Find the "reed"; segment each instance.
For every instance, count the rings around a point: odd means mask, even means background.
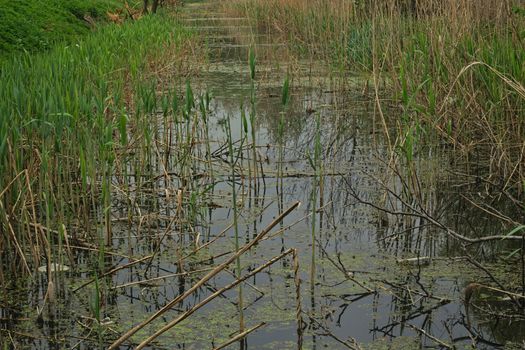
[[[525,79],[525,43],[521,28],[525,23],[525,13],[522,2],[512,0],[467,2],[427,0],[416,1],[404,0],[388,2],[376,0],[357,1],[329,0],[291,0],[277,1],[237,0],[224,5],[230,13],[250,17],[254,24],[264,28],[287,43],[300,58],[306,54],[315,59],[329,62],[344,79],[346,72],[364,72],[379,77],[374,80],[382,94],[388,94],[400,102],[403,121],[398,125],[395,120],[389,120],[389,124],[397,127],[402,150],[407,158],[421,145],[439,138],[467,155],[477,152],[502,160],[489,168],[491,179],[504,178],[504,183],[520,193],[524,174],[512,170],[523,165],[521,154],[523,131],[525,127],[522,90]]]
[[[280,116],[278,127],[279,147],[279,155],[278,162],[279,160],[278,172],[279,182],[282,193],[283,187],[283,175],[284,151],[285,145],[284,132],[286,112],[287,107],[290,99],[290,95],[289,76],[287,75],[285,79],[283,84],[281,98],[282,110]]]
[[[230,168],[231,174],[232,197],[233,222],[235,246],[235,252],[238,252],[240,248],[239,225],[238,220],[237,185],[235,180],[236,178],[236,166],[243,148],[242,142],[237,151],[235,153],[233,146],[233,136],[230,121],[230,117],[228,116],[225,123],[227,138]],[[244,323],[243,300],[243,292],[242,285],[239,283],[238,291],[239,295],[238,300],[239,324],[240,332],[243,332],[245,327]],[[242,272],[240,256],[236,257],[236,275],[237,279],[241,279]]]
[[[315,127],[313,158],[309,156],[310,163],[315,173],[312,179],[311,206],[311,236],[312,242],[311,261],[310,280],[312,295],[313,295],[315,287],[316,267],[316,247],[317,241],[316,237],[317,233],[317,219],[318,197],[318,191],[322,189],[322,186],[320,186],[322,174],[321,155],[321,115],[318,113],[315,120],[316,129]]]
[[[95,232],[104,232],[106,244],[111,244],[111,227],[110,212],[113,184],[118,164],[125,177],[131,168],[138,177],[150,169],[153,161],[152,126],[146,122],[146,116],[154,114],[159,106],[151,78],[152,69],[163,63],[154,54],[158,49],[175,58],[193,35],[168,15],[157,15],[120,26],[106,26],[74,45],[59,47],[43,53],[15,55],[4,62],[0,71],[0,100],[0,162],[0,216],[3,238],[8,244],[1,247],[1,267],[8,266],[10,261],[17,262],[22,261],[26,272],[41,264],[40,255],[51,261],[51,250],[42,247],[54,246],[59,240],[60,227],[76,228],[69,240],[85,239],[98,246],[99,238]],[[138,157],[132,161],[128,155],[130,142],[136,147]],[[94,230],[91,220],[94,211],[103,225]],[[25,250],[31,251],[30,260],[26,259]]]
[[[252,159],[253,169],[252,173],[253,177],[252,182],[253,180],[254,197],[257,197],[257,181],[258,176],[257,145],[257,141],[256,134],[257,136],[256,118],[257,114],[256,105],[256,58],[255,51],[253,47],[251,47],[249,53],[250,81],[250,106],[249,117],[251,129],[251,140],[252,144],[251,151],[252,149],[251,155]]]
[[[101,296],[100,283],[98,278],[95,274],[95,280],[90,305],[91,312],[94,318],[99,325],[102,318],[101,317]]]

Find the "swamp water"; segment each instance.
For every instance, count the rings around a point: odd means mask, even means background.
[[[43,272],[30,281],[19,280],[0,301],[0,342],[4,348],[53,349],[80,349],[107,348],[115,339],[190,288],[236,249],[233,221],[237,207],[239,246],[247,244],[296,201],[302,205],[278,222],[271,234],[240,257],[243,276],[291,248],[297,249],[301,292],[302,323],[298,330],[296,287],[291,253],[242,283],[244,329],[262,325],[228,348],[255,349],[296,349],[300,338],[304,349],[365,349],[438,347],[462,347],[496,348],[506,346],[519,348],[525,339],[524,320],[495,317],[508,307],[503,299],[485,294],[491,314],[473,304],[466,313],[463,290],[471,282],[483,282],[487,278],[470,264],[456,245],[419,217],[401,217],[385,214],[365,202],[385,207],[384,184],[403,189],[403,177],[389,170],[390,153],[372,94],[368,93],[366,79],[358,75],[333,78],[334,74],[319,61],[290,61],[286,46],[276,44],[269,34],[257,32],[245,19],[228,17],[212,2],[188,2],[181,11],[185,22],[205,37],[210,56],[185,93],[196,98],[195,106],[188,105],[186,120],[170,121],[162,115],[154,115],[154,151],[147,174],[134,174],[132,165],[114,175],[111,208],[111,235],[105,230],[102,216],[95,210],[94,217],[100,221],[97,229],[111,241],[111,252],[75,251],[74,265],[64,255],[61,262],[72,267],[52,273],[58,301],[43,303],[49,282]],[[437,145],[422,148],[412,163],[420,180],[418,198],[450,227],[468,226],[468,231],[499,231],[499,225],[466,204],[463,191],[480,191],[475,185],[463,186],[470,178],[459,174],[478,165],[452,163],[450,150]],[[239,290],[237,286],[221,294],[148,345],[147,349],[214,349],[239,334]],[[121,344],[120,349],[132,348],[166,324],[235,280],[236,268],[233,262],[182,302]],[[283,85],[288,72],[290,79],[290,99],[283,98]],[[252,46],[256,61],[253,82],[248,59]],[[118,270],[93,280],[96,264],[105,271]],[[501,271],[503,275],[518,276],[515,271]],[[186,143],[175,144],[175,140],[187,139]],[[153,254],[153,258],[137,261]]]

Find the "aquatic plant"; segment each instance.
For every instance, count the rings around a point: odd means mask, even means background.
[[[239,226],[238,219],[237,185],[235,180],[236,178],[236,166],[243,148],[243,143],[241,139],[241,143],[236,151],[234,151],[233,144],[233,138],[231,126],[230,117],[228,116],[225,124],[227,139],[230,169],[231,173],[232,200],[233,220],[235,247],[235,252],[238,252],[240,248]],[[244,323],[243,300],[243,292],[242,285],[239,285],[238,290],[239,295],[238,300],[239,324],[239,331],[243,332],[245,327]],[[236,273],[237,279],[240,279],[242,273],[240,256],[236,258]]]
[[[140,154],[144,150],[150,155],[153,151],[151,140],[151,126],[146,123],[147,119],[157,109],[155,91],[148,77],[152,67],[163,62],[152,53],[162,47],[165,54],[174,57],[191,34],[169,16],[152,16],[127,25],[106,27],[72,46],[58,47],[46,53],[15,55],[4,63],[0,72],[0,98],[3,102],[0,106],[0,217],[2,236],[6,243],[2,248],[1,260],[3,268],[18,260],[26,272],[39,265],[42,248],[57,241],[56,231],[64,225],[72,235],[69,240],[77,243],[85,239],[99,245],[98,237],[93,237],[91,213],[95,209],[104,223],[104,231],[97,231],[106,235],[106,243],[111,243],[110,203],[116,164],[127,173],[131,168],[141,182],[140,174],[153,169],[144,163],[153,160]],[[137,156],[132,162],[128,156],[130,142],[137,146],[137,142],[143,143],[145,147],[137,147]],[[26,249],[31,252],[31,262],[26,261]],[[83,228],[71,230],[72,226],[78,227],[79,219]],[[136,96],[132,89],[136,85]]]

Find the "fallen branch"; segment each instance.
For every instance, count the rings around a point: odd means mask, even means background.
[[[382,186],[404,206],[411,211],[400,211],[390,210],[363,199],[358,195],[345,178],[342,179],[349,185],[350,194],[359,202],[391,215],[396,216],[408,216],[417,217],[426,220],[435,226],[443,230],[448,235],[456,239],[470,244],[474,244],[500,240],[510,240],[521,241],[523,237],[512,235],[494,235],[477,238],[471,238],[463,235],[451,229],[426,213],[416,209],[397,194],[391,190],[381,182],[376,179]]]

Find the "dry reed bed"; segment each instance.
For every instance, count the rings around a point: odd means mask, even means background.
[[[236,16],[243,15],[288,43],[300,57],[311,57],[323,59],[331,63],[339,72],[360,71],[369,72],[377,95],[380,81],[391,81],[390,92],[400,106],[401,118],[389,121],[388,125],[395,125],[397,131],[390,141],[392,149],[398,149],[410,161],[419,146],[438,137],[462,152],[456,155],[480,154],[485,158],[494,160],[488,164],[487,178],[518,194],[522,192],[525,143],[523,139],[524,120],[525,43],[522,29],[525,22],[523,5],[515,1],[402,0],[390,2],[372,0],[356,1],[331,0],[325,1],[286,0],[279,1],[238,0],[224,5],[225,10]]]

